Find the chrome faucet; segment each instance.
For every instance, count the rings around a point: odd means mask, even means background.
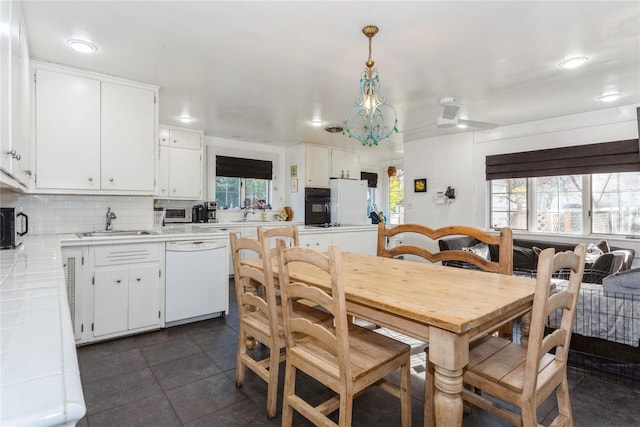
[[[249,208],[244,208],[243,213],[243,221],[247,221],[247,217],[249,213],[254,214],[255,214],[254,210],[253,210]]]
[[[105,230],[108,231],[112,229],[111,221],[117,218],[116,214],[113,212],[112,212],[110,207],[108,207],[108,210],[106,214],[106,226]]]

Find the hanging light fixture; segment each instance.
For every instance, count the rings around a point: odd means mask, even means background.
[[[378,145],[378,142],[389,137],[393,131],[398,132],[397,125],[397,115],[395,109],[387,103],[385,98],[380,96],[380,81],[377,69],[373,69],[374,63],[371,57],[371,49],[372,39],[379,30],[377,26],[369,25],[362,29],[363,34],[369,39],[369,57],[365,64],[367,68],[361,73],[360,84],[360,96],[352,107],[345,113],[345,129],[343,133],[360,141],[363,146]]]

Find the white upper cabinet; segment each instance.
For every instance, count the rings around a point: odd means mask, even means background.
[[[101,132],[102,189],[110,190],[132,190],[150,192],[154,192],[155,172],[155,112],[154,105],[155,93],[151,90],[104,82],[102,83],[101,104],[102,111]]]
[[[0,33],[0,182],[20,190],[26,190],[32,183],[32,171],[31,142],[29,138],[30,94],[31,82],[29,68],[29,55],[26,30],[21,8],[21,2],[14,2],[2,1],[0,5],[0,25],[3,29]]]
[[[154,194],[158,153],[155,135],[157,127],[157,87],[119,80],[105,76],[55,66],[34,61],[35,81],[36,186],[40,192],[78,192],[82,194]]]
[[[169,199],[202,199],[203,151],[203,131],[180,129],[165,126],[161,126],[159,130],[160,152],[158,197]]]
[[[306,168],[305,177],[305,187],[329,187],[329,181],[330,147],[308,144],[305,147],[305,153],[306,159],[305,164]]]
[[[337,149],[331,149],[331,172],[330,174],[331,178],[341,178],[360,179],[360,166],[359,157],[357,152],[345,151]]]
[[[184,130],[173,128],[163,127],[160,128],[159,136],[160,134],[160,144],[163,146],[168,146],[176,148],[180,148],[198,150],[202,149],[203,132],[199,131]]]
[[[100,190],[100,81],[46,70],[38,70],[36,76],[36,109],[37,113],[36,128],[36,167],[37,187],[43,189],[73,189]]]

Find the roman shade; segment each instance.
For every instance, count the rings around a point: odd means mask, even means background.
[[[367,180],[368,182],[368,187],[371,188],[377,188],[377,174],[375,173],[365,172],[361,172],[361,180]]]
[[[272,179],[272,162],[268,161],[251,159],[221,156],[216,156],[216,176],[223,177],[250,178],[270,180]]]
[[[584,145],[505,154],[486,156],[486,180],[530,177],[557,176],[580,174],[627,172],[640,171],[640,154],[638,139],[626,140]]]

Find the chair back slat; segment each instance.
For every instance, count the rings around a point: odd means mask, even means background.
[[[315,338],[325,344],[325,350],[336,356],[341,378],[351,378],[351,364],[348,358],[349,351],[347,314],[345,297],[342,279],[342,271],[340,251],[336,246],[330,246],[327,255],[313,249],[298,247],[284,248],[284,241],[278,241],[278,267],[281,293],[283,298],[283,313],[287,352],[296,353],[298,345],[304,345],[305,340],[309,337]],[[312,265],[326,273],[330,279],[331,285],[331,292],[326,292],[319,288],[310,286],[296,281],[289,276],[289,264],[297,262],[302,262]],[[303,299],[309,301],[318,308],[322,309],[333,315],[333,322],[325,322],[312,325],[308,322],[301,321],[294,316],[292,301]]]
[[[257,228],[258,241],[269,240],[270,257],[276,256],[277,252],[276,243],[276,239],[281,239],[285,241],[287,246],[300,246],[298,226],[294,225],[289,227],[282,227],[266,229],[262,227]]]
[[[419,224],[402,224],[391,227],[387,227],[384,223],[379,223],[378,228],[377,255],[394,258],[404,255],[414,255],[422,258],[430,262],[455,261],[465,262],[483,270],[502,274],[511,275],[513,270],[513,244],[512,231],[509,227],[500,229],[498,234],[489,233],[477,228],[466,226],[448,226],[437,229],[433,229],[427,226]],[[433,252],[426,248],[414,245],[400,245],[389,249],[387,244],[390,237],[405,233],[411,236],[417,236],[432,240],[450,236],[468,236],[488,245],[496,245],[499,249],[499,261],[491,261],[472,252],[460,250],[452,250]]]
[[[527,348],[527,361],[524,368],[523,389],[523,394],[533,395],[536,390],[540,360],[551,352],[558,363],[558,367],[566,368],[567,359],[578,297],[583,275],[586,250],[586,244],[579,244],[574,250],[555,254],[553,248],[546,249],[539,254],[537,269],[536,286],[531,317],[531,328]],[[566,289],[552,294],[552,279],[553,273],[561,269],[570,270],[569,283]],[[556,310],[562,310],[560,328],[553,333],[545,336],[545,325],[548,314]]]

